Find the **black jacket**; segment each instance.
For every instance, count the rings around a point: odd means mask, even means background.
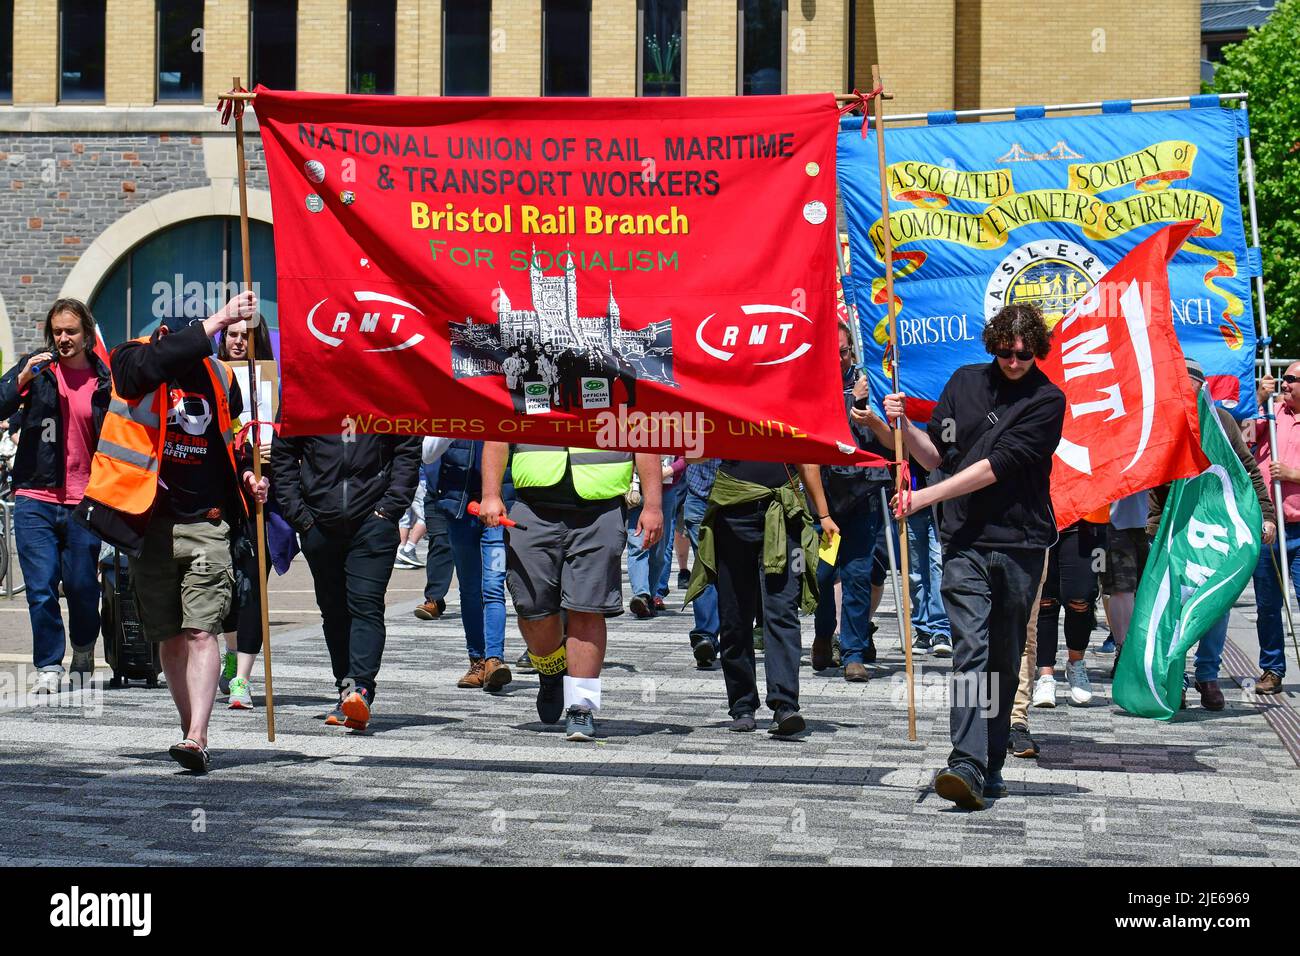
[[[284,516],[300,533],[318,522],[328,530],[349,531],[376,510],[396,524],[410,505],[416,491],[421,460],[421,438],[359,434],[346,441],[342,435],[286,438],[276,434],[272,444],[271,465],[277,500]]]
[[[211,392],[212,382],[202,362],[212,356],[212,345],[199,322],[147,343],[128,341],[114,349],[110,358],[114,387],[121,397],[128,400],[138,399],[162,387],[178,383],[205,392]],[[74,517],[97,536],[132,556],[140,555],[153,508],[138,517],[118,511],[107,502],[100,502],[86,497],[74,513]],[[246,444],[236,449],[236,469],[228,473],[227,487],[212,489],[213,507],[220,507],[234,534],[238,534],[251,507],[243,489],[241,476],[252,467],[252,454]],[[237,381],[231,381],[229,404],[232,420],[243,413],[242,395]]]
[[[22,424],[13,470],[13,485],[15,489],[59,489],[65,485],[66,447],[66,423],[63,419],[57,380],[53,369],[49,364],[33,378],[25,393],[18,393],[17,383],[19,375],[33,353],[26,353],[0,380],[0,420],[21,416]],[[98,381],[92,400],[94,437],[97,441],[111,397],[111,371],[93,351],[86,354],[96,372]],[[42,440],[47,421],[55,422],[55,442]]]
[[[1058,539],[1050,492],[1051,461],[1061,437],[1065,410],[1065,394],[1036,366],[1015,383],[1005,378],[995,361],[960,367],[944,387],[927,430],[942,459],[939,468],[947,478],[982,459],[988,459],[997,480],[993,486],[941,503],[940,534],[946,547],[1017,548],[1047,549]]]

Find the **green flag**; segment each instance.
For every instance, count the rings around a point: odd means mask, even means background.
[[[1198,401],[1201,446],[1211,465],[1198,476],[1173,482],[1135,600],[1134,612],[1113,685],[1114,701],[1129,713],[1168,721],[1179,711],[1186,654],[1218,619],[1226,615],[1251,578],[1261,550],[1262,513],[1250,477],[1232,447],[1204,388],[1200,389]]]

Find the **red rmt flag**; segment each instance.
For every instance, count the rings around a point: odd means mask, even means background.
[[[1058,527],[1063,529],[1088,514],[1129,494],[1200,473],[1209,465],[1200,448],[1195,386],[1187,375],[1185,360],[1172,324],[1167,265],[1199,222],[1187,221],[1162,228],[1131,251],[1072,308],[1054,329],[1052,351],[1041,364],[1045,374],[1066,393],[1067,407],[1062,438],[1054,457],[1051,487]]]

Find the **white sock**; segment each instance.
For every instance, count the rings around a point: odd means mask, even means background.
[[[601,697],[600,678],[575,678],[566,675],[563,679],[565,708],[576,707],[588,709],[594,712],[599,710]]]

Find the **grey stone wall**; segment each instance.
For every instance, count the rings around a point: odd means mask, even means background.
[[[188,133],[112,134],[87,133],[32,134],[0,132],[0,291],[8,311],[17,353],[37,347],[45,314],[80,255],[108,226],[140,205],[175,191],[208,186],[201,136]],[[260,139],[255,131],[245,136],[250,188],[267,189]],[[231,151],[235,148],[233,134],[228,134]],[[4,356],[7,365],[17,356]]]

